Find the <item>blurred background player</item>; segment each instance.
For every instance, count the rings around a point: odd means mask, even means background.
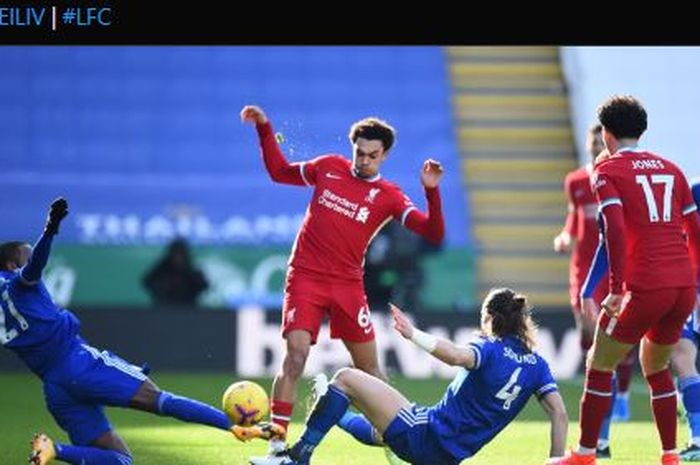
[[[591,185],[591,176],[597,158],[605,148],[602,138],[602,128],[600,124],[595,124],[589,129],[586,140],[586,146],[590,159],[586,165],[568,173],[564,182],[564,189],[568,202],[568,212],[563,230],[553,239],[554,250],[559,253],[572,252],[569,269],[570,301],[577,328],[580,334],[580,343],[584,357],[592,344],[595,327],[595,319],[586,317],[581,310],[581,292],[599,242],[598,207]],[[630,416],[629,409],[629,389],[633,367],[635,362],[634,348],[618,366],[615,372],[616,391],[611,414],[614,421],[628,421]],[[599,304],[608,293],[607,281],[603,280],[594,290],[593,298]],[[600,447],[603,450],[607,448],[608,436],[607,427],[603,429]]]
[[[678,378],[678,388],[686,415],[689,429],[689,441],[687,447],[680,452],[681,461],[700,462],[700,377],[696,364],[698,348],[700,341],[700,307],[696,306],[695,310],[685,324],[680,339],[672,351],[672,365]],[[693,182],[691,187],[696,206],[700,209],[700,177]],[[700,274],[697,282],[700,286]]]
[[[210,286],[203,272],[196,267],[192,259],[189,245],[184,238],[177,238],[168,245],[164,254],[143,277],[142,281],[145,288],[150,295],[154,304],[164,306],[196,306],[199,296]]]
[[[16,353],[29,369],[42,379],[46,405],[58,425],[68,433],[72,445],[55,443],[44,434],[37,434],[31,442],[32,450],[29,461],[35,465],[43,465],[55,459],[77,465],[130,465],[132,461],[131,453],[123,439],[114,431],[105,414],[103,406],[127,407],[215,427],[228,432],[232,426],[225,413],[201,402],[160,390],[147,376],[147,370],[135,366],[107,351],[101,351],[89,345],[79,334],[79,320],[74,314],[55,305],[42,279],[42,272],[49,258],[53,237],[58,234],[60,223],[68,215],[68,202],[60,197],[52,203],[44,231],[33,248],[24,242],[14,241],[0,244],[0,342],[8,349]]]
[[[420,177],[427,198],[428,215],[419,211],[397,185],[383,179],[379,170],[394,142],[395,130],[385,122],[376,118],[366,118],[353,124],[349,136],[353,151],[352,161],[338,154],[323,155],[308,161],[289,163],[281,152],[271,124],[263,110],[257,106],[245,106],[241,112],[241,121],[255,124],[265,167],[273,181],[297,186],[314,186],[314,192],[291,253],[286,279],[282,321],[282,335],[286,342],[285,353],[280,372],[273,381],[271,408],[271,422],[287,429],[296,399],[296,385],[303,372],[311,345],[315,344],[321,324],[326,314],[330,317],[331,338],[341,338],[350,354],[354,366],[374,376],[385,379],[379,365],[375,336],[363,284],[363,261],[368,245],[380,229],[393,219],[436,245],[444,238],[444,223],[438,186],[442,175],[441,164],[431,159],[424,162]],[[276,465],[284,459],[285,439],[272,438],[268,457],[251,457],[252,465]]]
[[[550,444],[550,457],[561,457],[564,452],[568,423],[566,409],[546,361],[533,351],[536,327],[532,321],[526,298],[506,288],[491,290],[483,302],[481,313],[481,337],[463,346],[418,330],[398,307],[390,305],[396,330],[403,336],[445,363],[462,368],[447,389],[442,399],[435,406],[427,407],[410,402],[399,392],[381,380],[355,369],[340,369],[325,392],[319,398],[306,423],[305,429],[299,441],[287,452],[288,458],[283,464],[307,465],[315,448],[331,428],[343,417],[351,403],[364,414],[356,416],[366,433],[360,440],[366,444],[387,445],[402,459],[417,465],[455,465],[474,455],[514,419],[534,394],[549,417],[551,425]]]
[[[596,218],[598,208],[591,186],[590,180],[596,156],[604,149],[601,133],[602,127],[597,124],[589,129],[586,140],[586,145],[590,158],[589,163],[568,173],[564,181],[564,189],[568,202],[568,212],[563,230],[555,237],[553,243],[555,251],[559,253],[572,253],[569,268],[570,300],[577,328],[580,333],[580,342],[584,355],[592,344],[595,322],[583,316],[581,312],[580,299],[580,292],[594,256],[598,241],[598,229]],[[599,302],[607,293],[607,286],[599,286],[595,294],[600,297]]]
[[[423,286],[426,279],[423,268],[422,262],[426,256],[440,251],[441,247],[433,245],[422,237],[411,232],[394,221],[390,221],[373,239],[366,253],[364,268],[364,279],[365,289],[369,305],[372,310],[379,308],[388,310],[387,302],[393,302],[401,307],[410,304],[415,311],[424,311]]]
[[[650,152],[638,148],[638,140],[647,128],[647,114],[640,102],[631,96],[613,96],[599,107],[598,116],[603,129],[603,140],[611,156],[597,164],[594,170],[594,189],[605,225],[605,242],[608,254],[610,294],[604,300],[587,366],[585,387],[581,402],[579,448],[555,463],[572,465],[595,464],[596,443],[602,422],[611,405],[612,387],[612,372],[633,346],[641,341],[640,362],[650,390],[652,410],[662,444],[661,464],[668,465],[679,463],[679,456],[676,450],[676,393],[669,367],[670,354],[679,337],[684,323],[696,303],[697,279],[693,265],[697,266],[700,249],[700,223],[695,212],[697,208],[684,175],[673,163]]]

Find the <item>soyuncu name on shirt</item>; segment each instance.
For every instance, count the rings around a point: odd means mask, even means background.
[[[504,349],[503,355],[519,363],[525,363],[533,365],[537,364],[537,359],[535,355],[530,353],[528,354],[518,354],[514,352],[511,348],[506,346]]]

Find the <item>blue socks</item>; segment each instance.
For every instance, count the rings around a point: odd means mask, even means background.
[[[231,426],[230,421],[224,412],[201,402],[172,394],[166,391],[162,391],[158,400],[157,413],[163,416],[173,417],[187,422],[203,424],[225,430],[229,430]],[[132,457],[116,451],[94,447],[66,445],[55,443],[57,459],[76,465],[132,465]]]
[[[290,452],[291,457],[301,463],[307,463],[314,449],[333,426],[338,423],[349,407],[350,401],[346,394],[332,383],[325,394],[319,398],[308,419],[303,433],[300,439],[292,448]]]
[[[74,446],[55,443],[54,446],[56,450],[57,459],[75,465],[132,465],[132,457],[113,450],[103,449],[95,447],[83,446]]]
[[[350,434],[358,441],[366,445],[373,446],[378,446],[383,445],[376,441],[374,433],[374,428],[364,415],[355,413],[349,410],[348,409],[338,423],[338,426],[345,431]]]
[[[173,394],[166,391],[162,391],[158,400],[158,407],[157,411],[160,415],[172,417],[179,419],[186,422],[197,423],[215,427],[224,430],[229,430],[232,426],[230,421],[224,412],[204,403],[191,399]]]
[[[687,413],[688,424],[690,431],[690,436],[693,441],[700,439],[700,376],[696,375],[688,377],[680,378],[678,383],[682,396],[683,405]]]

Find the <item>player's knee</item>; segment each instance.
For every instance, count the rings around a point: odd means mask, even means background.
[[[365,367],[357,367],[366,373],[375,377],[383,381],[387,381],[388,378],[386,376],[379,366],[375,364]]]
[[[359,373],[358,369],[345,367],[338,370],[332,378],[331,383],[339,388],[344,391],[347,391],[352,388],[353,383],[357,378]]]
[[[142,384],[141,386],[130,402],[130,406],[137,409],[150,412],[156,412],[161,401],[162,392],[148,377]]]
[[[695,357],[680,344],[674,348],[671,357],[671,362],[673,369],[679,377],[684,377],[696,375],[698,374],[695,364]]]
[[[641,360],[641,368],[643,373],[645,377],[659,372],[669,367],[669,361],[668,359],[649,357],[643,357]]]
[[[586,353],[584,360],[584,368],[586,371],[590,369],[593,365],[593,351],[589,346],[589,350]]]
[[[600,371],[613,371],[616,367],[615,361],[604,357],[591,357],[587,366],[590,369],[594,369]]]

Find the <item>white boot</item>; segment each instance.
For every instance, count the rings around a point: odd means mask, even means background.
[[[285,441],[279,440],[270,440],[268,453],[266,456],[250,457],[249,460],[250,465],[283,465],[284,463],[288,463],[289,459],[287,452]]]
[[[312,381],[312,392],[314,397],[313,400],[314,402],[320,397],[324,395],[328,390],[329,382],[327,377],[324,373],[320,373],[315,375]]]

